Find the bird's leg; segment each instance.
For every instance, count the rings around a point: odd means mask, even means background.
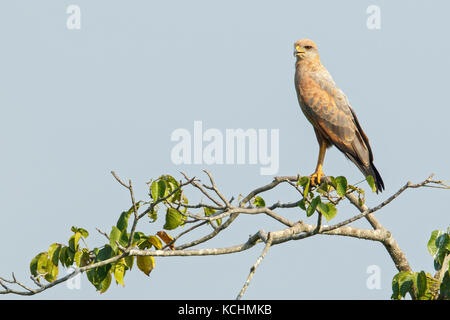
[[[323,166],[324,156],[325,158],[326,148],[327,146],[325,141],[321,141],[320,143],[320,147],[318,159],[317,164],[315,171],[310,177],[312,185],[313,185],[320,184],[321,177],[325,175],[324,174],[322,170]]]

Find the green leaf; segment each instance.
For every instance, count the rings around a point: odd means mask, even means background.
[[[146,241],[147,237],[143,232],[136,231],[134,234],[133,239],[133,244],[134,244],[138,243],[141,239],[145,239]]]
[[[89,232],[86,230],[82,228],[78,228],[78,232],[80,232],[83,237],[86,238],[89,236]]]
[[[77,267],[80,267],[81,263],[82,255],[83,257],[83,252],[81,251],[77,251],[74,256],[74,260],[76,264]]]
[[[165,181],[166,185],[166,188],[165,195],[167,195],[171,193],[176,189],[179,187],[179,182],[173,177],[169,175],[162,175],[160,179]],[[181,190],[179,190],[176,192],[170,197],[167,200],[171,202],[176,201],[181,201]]]
[[[53,265],[52,270],[49,276],[50,278],[48,280],[49,282],[53,282],[53,281],[57,280],[57,278],[59,271],[59,267],[55,265]],[[51,261],[50,262],[51,264]]]
[[[72,266],[74,262],[74,258],[75,252],[73,251],[68,247],[65,248],[67,248],[66,252],[67,254],[66,258],[66,262],[67,266]]]
[[[42,252],[38,254],[31,260],[30,265],[30,272],[35,278],[38,274],[38,261],[40,260],[41,256],[44,256],[48,253],[44,252]],[[41,269],[42,267],[42,261],[41,263]]]
[[[308,180],[305,186],[303,191],[304,197],[307,197],[310,187],[310,179],[308,176]]]
[[[153,182],[152,183],[150,188],[151,190],[151,196],[154,201],[156,201],[159,199],[164,197],[166,192],[167,187],[166,182],[162,179],[160,179]]]
[[[116,283],[121,285],[124,286],[125,286],[123,280],[125,272],[125,263],[122,258],[115,266],[114,271],[114,277],[116,281]]]
[[[322,202],[318,204],[318,206],[319,210],[326,219],[328,221],[329,221],[336,216],[337,212],[337,210],[333,203],[322,203]]]
[[[37,264],[39,257],[39,255],[36,256],[31,260],[30,265],[30,272],[33,276],[37,276]]]
[[[317,189],[317,193],[318,192],[322,194],[328,194],[328,193],[331,188],[331,186],[326,182],[328,181],[323,181],[319,186]]]
[[[430,238],[427,245],[427,248],[430,254],[433,258],[435,258],[437,250],[438,249],[436,245],[436,240],[439,236],[443,234],[443,231],[438,230],[434,230],[431,234]]]
[[[109,236],[109,242],[111,247],[116,254],[118,251],[118,247],[116,243],[116,241],[119,241],[122,232],[121,231],[118,227],[114,226],[113,226]]]
[[[168,208],[167,211],[166,216],[166,220],[164,225],[163,228],[167,230],[172,230],[176,228],[181,225],[184,221],[184,218],[181,213],[177,210],[173,208]]]
[[[80,264],[79,267],[83,267],[89,264],[90,256],[89,252],[86,250],[85,252],[83,248],[83,253],[80,260]]]
[[[112,246],[106,245],[98,252],[98,253],[96,257],[96,262],[104,261],[114,256],[114,252],[111,247]]]
[[[70,250],[67,246],[63,246],[60,251],[59,259],[63,266],[67,267],[70,265],[66,264],[67,260],[68,253],[66,253]]]
[[[168,190],[167,194],[172,192],[177,188],[179,187],[179,182],[173,177],[169,175],[162,175],[160,179],[165,181],[166,182],[166,186]]]
[[[107,274],[99,286],[97,286],[97,288],[100,292],[101,294],[107,291],[110,286],[112,278],[112,277],[110,273],[107,273]]]
[[[419,299],[423,297],[425,294],[427,290],[427,279],[424,271],[420,271],[422,272],[416,273],[417,292],[418,297]]]
[[[107,265],[91,269],[86,272],[88,280],[98,289],[96,290],[101,290],[106,287],[106,290],[108,286],[109,288],[108,280],[107,279],[105,283],[102,282],[109,276],[111,276],[110,272],[109,272],[111,268],[111,264],[107,264]],[[103,286],[106,284],[107,286]]]
[[[449,266],[449,270],[446,271],[440,285],[440,295],[441,295],[443,299],[450,299],[450,263]]]
[[[427,245],[427,249],[435,261],[435,264],[438,270],[440,267],[441,266],[446,255],[449,251],[448,248],[450,244],[450,237],[448,233],[438,230],[434,230],[431,234],[430,238]]]
[[[415,274],[411,272],[403,271],[405,272],[400,272],[396,274],[393,278],[392,285],[393,293],[391,297],[392,299],[399,300],[403,297],[410,291],[414,284],[415,278]]]
[[[52,259],[48,259],[47,262],[47,273],[44,277],[48,282],[52,282],[56,280],[57,279],[58,271],[58,266],[54,265],[51,260]]]
[[[259,196],[256,196],[254,201],[254,205],[257,207],[264,207],[266,206],[265,202],[263,198]]]
[[[211,208],[205,207],[203,207],[204,212],[205,216],[209,216],[215,213],[216,211],[216,210]]]
[[[133,266],[134,260],[134,256],[128,256],[124,258],[126,267],[131,270]]]
[[[158,180],[156,180],[152,182],[150,186],[150,195],[155,202],[159,197],[159,191]]]
[[[79,246],[78,243],[81,237],[81,233],[80,232],[76,232],[75,234],[70,237],[69,242],[69,248],[74,252],[76,252],[77,251]]]
[[[303,210],[306,210],[305,201],[304,197],[302,200],[301,199],[298,206]]]
[[[366,180],[371,188],[373,192],[374,192],[378,191],[376,189],[374,178],[370,175],[369,174],[366,178]]]
[[[126,247],[128,245],[129,239],[129,235],[125,229],[124,231],[122,231],[120,236],[119,243],[122,247]]]
[[[320,196],[316,196],[311,202],[309,207],[308,208],[306,212],[308,217],[310,217],[315,211],[319,203],[321,203],[321,199]]]
[[[77,232],[81,233],[81,235],[85,238],[87,238],[89,235],[88,231],[82,228],[77,228],[79,227],[72,226],[71,229],[72,232],[77,233]]]
[[[297,186],[299,185],[303,187],[304,189],[306,185],[309,181],[311,179],[307,176],[302,176],[304,177],[300,177],[297,182]]]
[[[116,227],[121,231],[122,231],[126,230],[128,226],[128,222],[131,212],[132,211],[125,211],[123,212],[122,212],[117,222]]]
[[[404,273],[403,273],[399,280],[400,288],[400,293],[402,297],[405,297],[406,293],[408,293],[411,289],[412,288],[414,283],[413,280],[414,274],[410,272],[406,272]]]
[[[173,189],[170,190],[172,191],[177,188],[179,187],[179,183],[173,176],[169,175],[164,175],[163,178],[169,183],[173,184]]]
[[[438,252],[437,252],[439,263],[442,265],[444,259],[446,255],[449,251],[450,241],[450,236],[448,233],[444,233],[436,238],[436,247],[438,248]]]
[[[333,176],[329,176],[329,178],[331,182],[331,183],[334,187],[336,185],[336,181],[334,180],[337,179]]]
[[[143,237],[142,236],[138,242],[137,243],[137,247],[138,245],[139,249],[143,250],[151,247],[152,246],[148,241],[148,237],[146,236]]]
[[[88,280],[96,287],[102,282],[100,281],[99,281],[97,273],[97,268],[95,268],[88,270],[86,273]]]
[[[348,183],[347,185],[347,179],[343,176],[339,176],[335,178],[336,187],[336,191],[339,196],[343,197],[346,195]]]
[[[74,261],[75,252],[71,250],[68,246],[62,246],[60,250],[59,259],[63,266],[68,267],[72,265]]]
[[[399,285],[398,278],[399,274],[396,274],[393,279],[392,284],[392,292],[391,299],[396,300],[401,300],[400,290]]]
[[[155,261],[153,256],[137,256],[137,264],[138,268],[148,276],[153,269],[155,265]]]
[[[110,278],[111,276],[109,272],[111,268],[111,263],[98,267],[87,271],[87,275],[88,279],[97,289],[101,291],[106,288],[103,292],[105,292],[109,286],[111,279],[106,279],[109,275]],[[112,257],[114,253],[112,249],[109,245],[105,245],[102,249],[98,250],[99,249],[93,251],[97,251],[96,256],[95,262],[104,261]],[[105,278],[107,282],[104,282]]]
[[[49,259],[51,259],[53,264],[57,266],[58,266],[59,258],[59,256],[61,249],[62,244],[54,243],[49,247],[48,252]]]
[[[39,274],[43,274],[47,272],[48,258],[48,253],[46,252],[44,252],[40,254],[37,262],[37,273]]]

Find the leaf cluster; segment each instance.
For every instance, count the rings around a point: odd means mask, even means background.
[[[364,190],[355,186],[348,184],[347,179],[343,176],[334,177],[330,176],[330,182],[324,181],[319,185],[316,186],[312,185],[310,177],[306,176],[298,178],[297,185],[301,190],[303,197],[299,203],[299,207],[306,212],[307,217],[312,216],[316,211],[324,217],[328,221],[337,216],[337,204],[349,193],[356,192],[361,206],[365,201],[365,194]],[[366,180],[373,191],[376,191],[375,185],[371,176],[368,176]]]
[[[151,222],[155,222],[158,217],[157,213],[161,206],[165,206],[166,211],[164,229],[173,230],[183,225],[186,220],[186,208],[180,208],[179,203],[187,204],[188,200],[183,194],[180,183],[170,175],[164,175],[149,184],[149,194],[152,200],[151,202],[138,201],[129,209],[121,213],[117,221],[116,225],[112,226],[110,233],[106,235],[109,241],[101,247],[89,249],[86,243],[89,233],[85,228],[71,227],[72,234],[66,244],[54,243],[45,252],[41,252],[32,259],[30,265],[30,271],[34,279],[38,282],[44,279],[48,282],[54,282],[58,277],[60,266],[67,268],[74,266],[86,271],[87,278],[100,293],[106,292],[110,286],[113,278],[117,284],[124,286],[124,279],[126,272],[132,269],[135,262],[139,270],[148,276],[155,266],[155,260],[153,256],[131,256],[123,254],[124,248],[135,247],[143,250],[147,249],[162,250],[164,242],[170,249],[174,249],[174,238],[162,230],[153,234],[147,235],[140,231],[133,232],[133,238],[130,242],[131,232],[129,222],[131,216],[142,207],[146,207],[146,212]],[[209,215],[215,212],[206,210],[204,215]]]
[[[391,298],[395,300],[399,300],[405,297],[408,292],[415,299],[423,300],[450,299],[450,267],[448,263],[444,266],[444,261],[450,253],[450,236],[449,231],[446,232],[438,230],[434,230],[431,235],[427,245],[428,250],[433,259],[435,270],[444,274],[439,277],[434,277],[429,273],[425,273],[425,271],[415,272],[399,272],[393,277],[392,286],[392,294]]]

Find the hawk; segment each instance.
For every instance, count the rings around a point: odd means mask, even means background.
[[[345,94],[336,85],[328,71],[321,63],[317,47],[313,41],[308,39],[302,39],[295,42],[294,47],[294,55],[296,59],[295,86],[299,103],[304,114],[313,127],[319,144],[319,155],[315,171],[311,176],[311,182],[319,185],[321,178],[324,174],[322,170],[326,149],[334,145],[349,159],[354,163],[365,176],[371,175],[374,179],[377,192],[384,190],[384,183],[378,171],[373,163],[373,154],[368,139],[361,126]]]

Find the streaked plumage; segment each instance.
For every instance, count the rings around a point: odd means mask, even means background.
[[[304,114],[314,128],[321,150],[317,167],[313,177],[317,177],[320,183],[320,179],[323,159],[326,148],[335,145],[347,157],[354,163],[365,176],[372,175],[378,192],[384,189],[384,182],[373,163],[373,154],[367,137],[362,129],[354,112],[345,94],[336,85],[326,68],[321,64],[317,48],[314,42],[308,39],[301,39],[294,44],[294,53],[297,57],[295,77],[295,85],[299,103]]]

